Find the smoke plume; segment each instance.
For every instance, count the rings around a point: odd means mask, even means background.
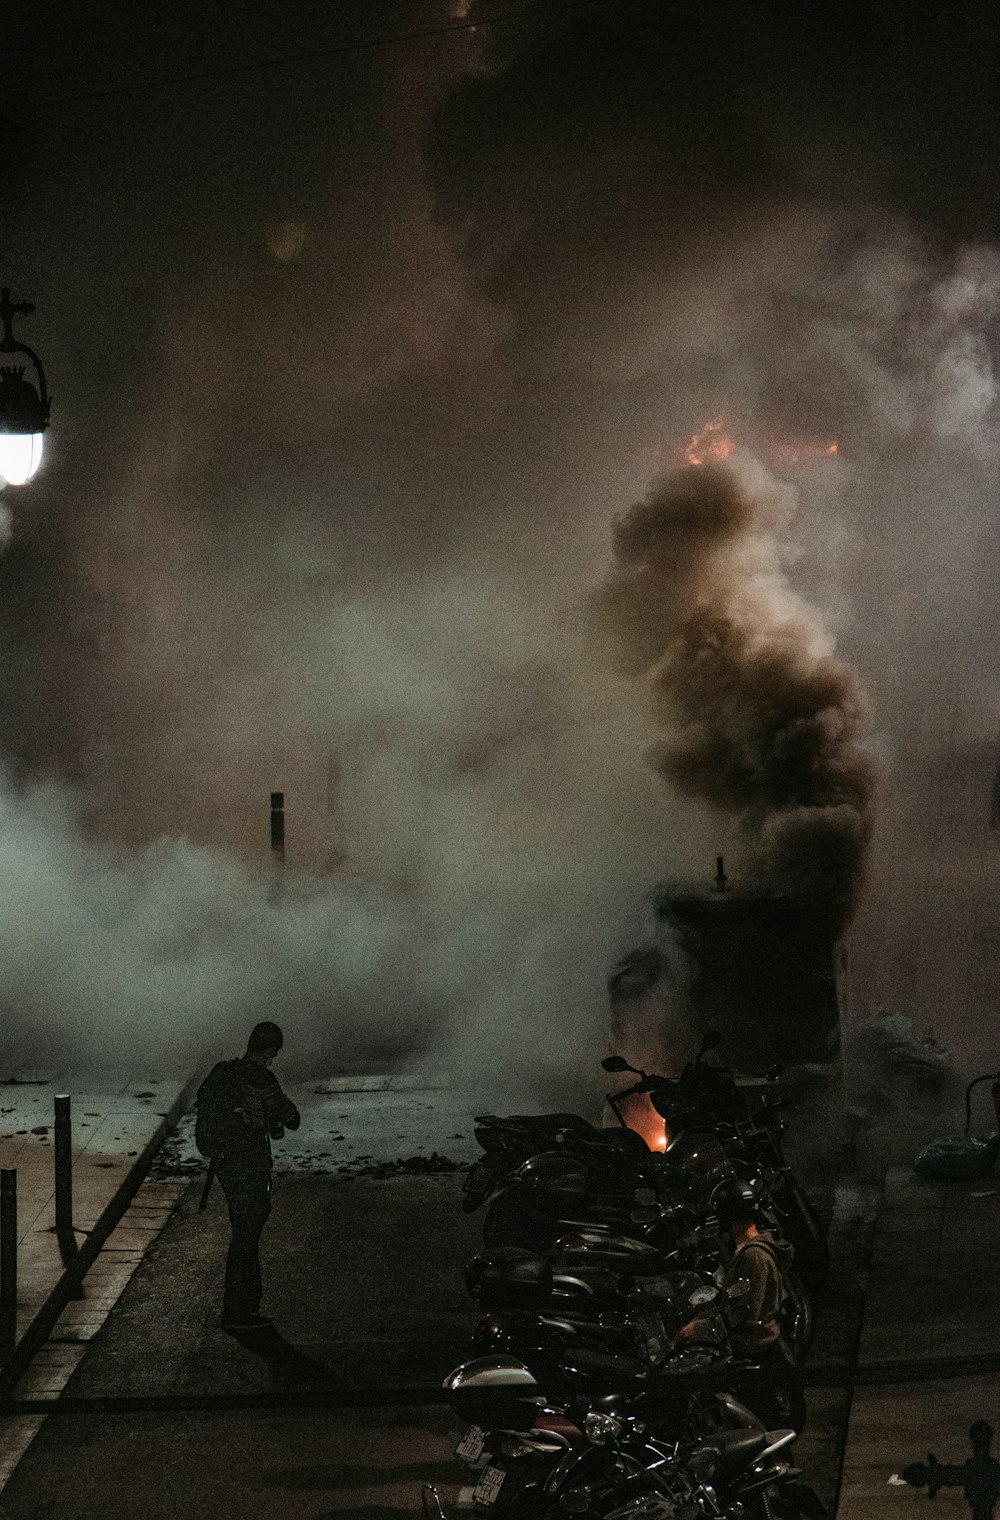
[[[394,48],[32,112],[5,165],[6,284],[39,304],[25,335],[42,353],[56,402],[44,469],[13,507],[14,539],[0,561],[0,748],[12,772],[0,795],[2,1066],[133,1055],[178,1066],[232,1047],[258,1015],[286,1025],[285,1059],[317,1072],[387,1060],[389,1051],[468,1072],[475,1089],[508,1075],[519,1105],[594,1065],[605,1044],[608,968],[640,939],[618,928],[656,881],[707,875],[732,823],[761,879],[823,885],[845,917],[870,816],[858,690],[834,655],[831,636],[872,690],[882,782],[841,1007],[846,1022],[874,1003],[993,1050],[998,983],[996,837],[985,825],[1000,725],[995,334],[1000,301],[993,6],[978,38],[945,7],[910,24],[787,4],[738,9],[679,4],[579,7]],[[215,9],[140,7],[126,30],[98,0],[105,24],[48,30],[41,10],[9,37],[25,103],[195,73],[227,51]],[[638,500],[672,448],[717,416],[798,494],[798,503],[734,455],[734,475],[677,476],[620,528],[607,612],[635,685],[581,651],[578,620],[608,566],[609,506]],[[287,3],[281,21],[310,52],[370,35],[372,6]],[[275,896],[266,858],[269,790],[288,798],[285,887]],[[288,52],[261,11],[254,57]],[[692,503],[685,529],[669,508],[682,483]],[[838,439],[838,457],[812,457],[800,444]],[[643,760],[654,742],[669,788]]]
[[[604,617],[617,637],[626,670],[648,677],[654,711],[670,734],[652,753],[653,766],[681,793],[730,815],[736,821],[753,882],[770,890],[811,894],[829,906],[836,932],[848,922],[861,884],[864,849],[871,833],[875,763],[860,745],[866,707],[859,674],[837,655],[821,615],[793,591],[786,577],[781,536],[794,511],[794,496],[756,468],[710,464],[685,468],[663,478],[614,528],[614,568],[600,598]]]

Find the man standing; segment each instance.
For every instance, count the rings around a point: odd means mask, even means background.
[[[274,1022],[261,1022],[252,1029],[244,1056],[217,1063],[199,1089],[196,1102],[196,1147],[209,1158],[227,1199],[232,1233],[227,1256],[221,1328],[234,1331],[262,1329],[273,1322],[260,1312],[262,1290],[259,1251],[260,1238],[270,1211],[272,1157],[270,1141],[300,1126],[300,1113],[283,1092],[269,1065],[283,1046],[283,1033]]]
[[[731,1329],[733,1351],[756,1362],[759,1369],[752,1395],[748,1389],[747,1403],[770,1427],[788,1426],[801,1433],[806,1415],[801,1383],[790,1351],[782,1336],[781,1311],[788,1294],[783,1274],[795,1255],[790,1245],[772,1234],[758,1210],[753,1187],[734,1178],[719,1185],[712,1197],[712,1208],[721,1229],[729,1234],[735,1251],[723,1270],[723,1286],[728,1289],[739,1283],[743,1289],[742,1304],[748,1318]]]

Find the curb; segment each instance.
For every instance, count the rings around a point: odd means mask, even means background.
[[[342,1076],[323,1079],[312,1089],[316,1095],[325,1096],[371,1092],[419,1092],[451,1088],[452,1083],[450,1077],[440,1074],[421,1075],[400,1074],[396,1075],[370,1075]]]
[[[14,1400],[2,1408],[3,1415],[27,1415],[134,1414],[200,1411],[219,1412],[260,1409],[356,1408],[446,1406],[450,1399],[440,1386],[415,1385],[411,1387],[362,1388],[354,1387],[293,1390],[279,1389],[263,1392],[199,1394],[59,1396],[53,1399],[35,1398]]]
[[[155,1155],[189,1108],[200,1079],[200,1074],[190,1076],[154,1133],[136,1159],[77,1252],[72,1262],[64,1270],[51,1291],[0,1368],[0,1414],[11,1413],[12,1394],[36,1353],[45,1343],[67,1303],[78,1294],[84,1278],[125,1213],[148,1173]]]
[[[440,1386],[417,1384],[410,1387],[352,1387],[213,1394],[117,1395],[60,1396],[56,1399],[30,1398],[12,1400],[1,1410],[4,1415],[53,1415],[170,1413],[196,1411],[219,1412],[259,1409],[289,1410],[293,1409],[449,1406],[450,1400]],[[979,1376],[1000,1370],[1000,1353],[988,1353],[976,1356],[863,1364],[857,1367],[817,1367],[802,1377],[806,1387],[845,1388],[855,1383],[860,1385],[881,1384],[897,1385]]]

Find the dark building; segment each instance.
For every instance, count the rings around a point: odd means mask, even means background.
[[[762,1073],[775,1064],[828,1063],[840,1056],[833,920],[828,905],[819,899],[717,888],[705,893],[662,890],[654,905],[666,937],[682,948],[688,966],[686,1000],[693,1021],[700,1030],[718,1029],[724,1038],[720,1053],[726,1062],[748,1073]],[[620,1006],[653,985],[659,977],[671,977],[669,958],[649,944],[620,962],[608,983],[613,1006]]]

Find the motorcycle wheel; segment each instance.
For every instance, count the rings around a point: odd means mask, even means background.
[[[793,1351],[796,1361],[800,1361],[812,1344],[814,1333],[814,1319],[811,1298],[801,1279],[793,1268],[785,1271],[785,1285],[794,1306],[794,1319],[791,1338]]]
[[[557,1235],[556,1222],[540,1209],[527,1191],[520,1188],[508,1188],[495,1196],[489,1205],[484,1219],[483,1240],[486,1247],[500,1247],[511,1246],[533,1251],[546,1251],[553,1245]]]
[[[806,1485],[796,1482],[788,1484],[775,1485],[760,1494],[757,1503],[751,1513],[753,1520],[825,1520],[827,1512],[811,1489]]]

